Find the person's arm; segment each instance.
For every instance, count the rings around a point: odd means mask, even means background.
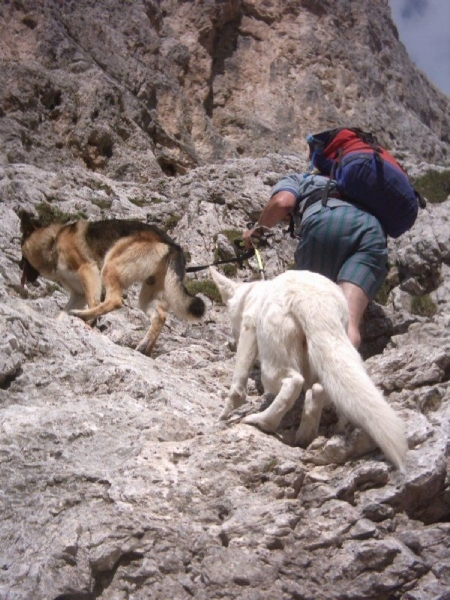
[[[265,230],[259,228],[271,228],[281,221],[288,219],[291,212],[295,206],[296,199],[293,193],[289,191],[280,191],[270,198],[270,199],[264,208],[257,222],[253,228],[249,230],[245,230],[243,234],[243,240],[245,248],[249,248],[252,246],[251,237],[258,237]]]

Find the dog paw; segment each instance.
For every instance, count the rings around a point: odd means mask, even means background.
[[[225,407],[219,416],[218,420],[221,421],[228,419],[228,418],[231,413],[233,409],[229,409],[228,407]]]
[[[243,405],[245,401],[245,394],[240,394],[234,393],[229,396],[226,401],[222,412],[219,417],[219,420],[226,420],[233,411]]]
[[[57,321],[63,321],[66,319],[68,319],[69,315],[67,312],[63,311],[61,311],[56,318]]]
[[[68,314],[72,316],[75,316],[81,319],[86,321],[85,317],[84,316],[84,310],[74,309],[72,310],[70,310]]]
[[[145,356],[149,357],[151,356],[152,348],[149,348],[147,344],[140,344],[134,349],[138,352],[144,355]]]
[[[146,354],[147,344],[142,342],[135,347],[135,350],[140,353],[145,355]]]
[[[242,423],[248,424],[256,426],[262,430],[269,433],[273,433],[278,429],[277,424],[272,423],[267,419],[262,416],[261,417],[261,413],[256,413],[246,416],[242,421]]]
[[[89,328],[93,328],[96,326],[97,322],[97,318],[92,319],[88,319],[88,320],[83,317],[83,315],[77,314],[83,312],[83,311],[74,309],[74,310],[69,311],[68,313],[63,313],[67,316],[73,316],[78,318],[85,323],[85,325]]]
[[[302,431],[301,428],[297,431],[295,438],[295,445],[303,448],[307,448],[315,438],[317,436],[313,433],[315,432],[307,431]]]
[[[141,340],[135,347],[135,350],[140,353],[146,356],[150,356],[155,346],[156,340],[150,336],[146,335]]]

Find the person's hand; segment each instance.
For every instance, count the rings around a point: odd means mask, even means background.
[[[252,241],[252,238],[259,238],[260,236],[260,230],[258,229],[245,229],[242,236],[244,246],[247,250],[255,246],[254,245]]]

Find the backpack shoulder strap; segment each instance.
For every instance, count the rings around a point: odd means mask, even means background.
[[[334,178],[336,172],[341,162],[343,154],[342,147],[338,151],[338,155],[337,159],[333,164],[331,171],[330,176],[327,183],[324,187],[322,191],[321,198],[322,206],[326,206],[327,204],[331,182]]]
[[[427,203],[425,198],[414,188],[413,187],[416,198],[420,207],[420,208],[424,209],[425,208]]]

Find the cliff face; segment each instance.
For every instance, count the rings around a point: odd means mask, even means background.
[[[409,59],[392,22],[387,0],[345,0],[297,1],[273,0],[179,1],[171,0],[68,2],[24,0],[4,3],[0,9],[0,43],[2,79],[0,103],[3,146],[1,152],[3,163],[25,162],[43,166],[77,163],[119,179],[147,179],[161,173],[176,174],[203,163],[228,157],[263,156],[268,152],[305,152],[304,137],[308,132],[350,122],[379,133],[381,138],[399,153],[430,162],[446,163],[450,138],[450,100],[431,85]]]
[[[236,361],[226,307],[204,295],[207,311],[203,321],[191,325],[170,315],[151,359],[134,351],[149,323],[138,307],[138,287],[129,288],[122,308],[101,318],[93,329],[74,317],[56,318],[68,299],[62,287],[40,278],[25,288],[21,287],[19,208],[88,219],[131,218],[161,225],[183,248],[192,266],[235,257],[232,241],[259,212],[280,176],[307,168],[304,134],[348,121],[379,132],[415,175],[448,162],[449,99],[438,92],[409,61],[397,37],[385,0],[102,1],[16,0],[0,6],[0,513],[0,597],[10,600],[217,600],[362,600],[447,600],[450,587],[449,565],[450,335],[450,200],[421,210],[415,226],[397,240],[389,240],[389,270],[385,303],[371,303],[364,320],[362,350],[368,372],[406,424],[409,449],[405,474],[395,472],[369,438],[351,426],[340,432],[333,407],[324,412],[318,438],[305,450],[293,445],[302,407],[302,396],[272,436],[240,422],[244,415],[267,406],[257,367],[251,372],[247,402],[226,422],[218,422]],[[296,243],[278,228],[261,254],[267,279],[291,267]],[[259,264],[253,258],[232,274],[235,279],[259,278]],[[207,269],[187,278],[189,285],[208,285]]]

